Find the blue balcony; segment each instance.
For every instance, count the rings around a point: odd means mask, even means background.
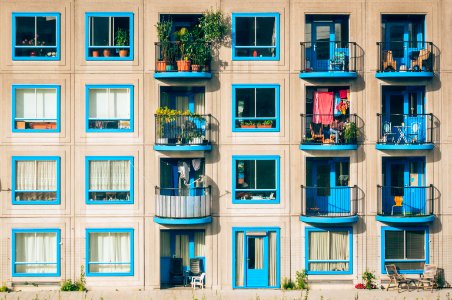
[[[211,115],[203,115],[193,114],[187,115],[183,114],[177,115],[167,114],[155,114],[155,141],[154,150],[163,151],[209,151],[212,149],[211,140],[211,132],[210,128],[211,120]]]
[[[432,114],[417,114],[413,115],[405,114],[377,114],[378,120],[378,131],[379,135],[376,149],[381,150],[431,150],[434,148],[433,137],[433,120],[434,118]]]
[[[358,221],[357,208],[358,190],[357,186],[349,187],[350,186],[332,187],[309,187],[301,186],[302,192],[302,215],[300,216],[300,220],[307,223],[322,224],[339,224],[354,223]]]
[[[155,187],[155,214],[154,221],[159,224],[174,225],[182,225],[205,224],[212,222],[211,209],[211,186],[203,188],[184,188],[180,189],[176,188],[165,188]]]
[[[428,223],[434,221],[434,189],[433,184],[429,186],[408,186],[404,187],[390,186],[377,186],[378,192],[377,202],[378,208],[376,219],[379,221],[387,223],[406,223],[410,224],[415,223]]]
[[[438,69],[437,57],[438,53],[437,49],[432,42],[418,41],[391,41],[387,42],[378,42],[378,67],[376,75],[376,78],[385,79],[426,79],[433,78]]]
[[[355,42],[327,41],[318,41],[316,42],[301,42],[301,69],[299,77],[303,79],[323,79],[327,78],[336,79],[355,79],[358,75],[358,70],[362,67],[363,51]]]
[[[353,114],[338,115],[320,114],[301,114],[302,135],[302,140],[300,144],[300,149],[307,151],[313,150],[316,151],[336,151],[355,150],[358,148],[357,139],[358,135],[357,120],[357,115]]]

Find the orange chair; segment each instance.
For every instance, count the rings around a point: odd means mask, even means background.
[[[390,71],[395,71],[397,70],[396,65],[397,65],[395,60],[393,59],[393,55],[391,50],[386,50],[384,51],[383,52],[383,71],[392,70]]]
[[[393,215],[394,211],[394,207],[401,208],[402,210],[403,215],[405,215],[405,207],[403,205],[403,196],[394,196],[394,200],[395,204],[392,206],[391,215]]]

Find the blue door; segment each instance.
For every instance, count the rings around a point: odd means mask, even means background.
[[[263,235],[254,235],[251,233],[247,233],[246,240],[246,287],[259,287],[268,286],[269,279],[268,258],[268,238],[267,234]]]
[[[313,22],[312,25],[312,36],[313,46],[312,65],[315,71],[328,71],[330,68],[330,61],[334,52],[334,43],[336,39],[335,35],[334,24],[333,22]]]

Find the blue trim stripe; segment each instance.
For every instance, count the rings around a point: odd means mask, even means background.
[[[208,224],[212,222],[212,218],[211,216],[200,218],[192,218],[180,219],[166,218],[162,218],[155,216],[154,218],[154,222],[159,224],[166,225],[187,225],[204,224]]]
[[[134,13],[130,12],[85,12],[85,59],[88,61],[130,61],[134,60]],[[89,36],[90,32],[89,21],[90,17],[129,17],[129,51],[128,56],[124,57],[116,57],[112,56],[108,57],[101,56],[97,57],[90,56],[90,48],[89,44],[90,38]],[[101,50],[109,48],[113,50],[124,48],[128,48],[121,46],[97,46],[94,48],[98,48]]]
[[[212,150],[212,146],[211,144],[208,144],[204,145],[154,145],[154,150],[159,151],[210,151]]]
[[[353,79],[357,78],[357,72],[352,72],[336,71],[322,72],[318,72],[312,71],[314,72],[302,72],[299,74],[299,78],[304,79],[317,79],[334,78]]]
[[[111,85],[85,85],[85,105],[86,109],[85,120],[85,126],[86,132],[134,132],[134,86],[127,84],[115,84]],[[130,116],[129,120],[130,128],[128,129],[89,129],[89,114],[90,100],[89,93],[91,89],[128,89],[129,91],[130,100],[129,102]]]
[[[31,228],[29,229],[12,229],[12,245],[11,249],[12,257],[12,276],[15,277],[57,277],[61,276],[61,229],[39,229]],[[56,245],[55,243],[56,251],[56,263],[42,263],[45,264],[56,264],[56,273],[22,273],[16,272],[16,266],[20,264],[29,264],[23,262],[16,262],[16,235],[22,233],[56,233]],[[40,262],[32,262],[30,264],[37,264]]]
[[[376,78],[383,79],[402,79],[411,78],[415,79],[417,78],[422,79],[426,79],[433,78],[434,76],[434,72],[431,72],[421,71],[419,72],[377,72],[375,75]]]
[[[280,61],[280,14],[275,12],[269,12],[267,13],[232,13],[232,60],[241,61]],[[247,57],[237,56],[235,55],[236,43],[236,17],[247,17],[251,18],[258,17],[271,17],[275,18],[275,34],[276,32],[275,46],[240,46],[246,48],[265,48],[263,49],[276,48],[276,53],[274,57],[255,57],[251,56]]]
[[[11,178],[12,188],[11,194],[12,200],[12,205],[60,205],[61,201],[61,179],[60,162],[61,158],[58,156],[12,156],[12,174]],[[55,201],[33,200],[26,201],[16,200],[16,193],[24,191],[16,190],[16,179],[17,173],[16,166],[16,162],[23,161],[45,161],[48,160],[52,160],[56,161],[56,191],[48,191],[51,192],[56,192],[56,197]],[[28,192],[34,192],[32,191],[25,191]]]
[[[134,204],[134,156],[86,156],[85,159],[85,202],[88,206],[92,204],[99,205],[125,204]],[[95,200],[97,201],[90,200],[89,195],[90,192],[122,192],[120,191],[109,191],[89,190],[90,183],[89,181],[90,177],[89,176],[90,172],[89,165],[90,161],[99,161],[97,160],[112,161],[119,161],[128,160],[130,163],[129,169],[130,175],[129,173],[130,182],[129,186],[130,190],[128,191],[130,195],[129,200],[124,199],[122,200],[117,200],[113,201],[107,200]]]
[[[154,73],[154,78],[157,79],[182,78],[203,79],[211,79],[212,77],[212,73],[210,72],[158,72]]]
[[[233,84],[232,87],[232,132],[280,132],[280,84]],[[236,122],[239,118],[234,114],[236,114],[237,98],[236,94],[238,89],[247,89],[251,88],[256,89],[258,88],[261,89],[266,88],[275,90],[275,100],[274,98],[275,106],[275,117],[251,118],[242,118],[251,121],[257,121],[272,120],[276,123],[275,128],[252,128],[248,129],[240,128],[236,127]],[[256,110],[258,109],[256,106]]]
[[[351,227],[305,227],[305,268],[309,275],[324,275],[349,274],[353,274],[353,228]],[[349,241],[349,251],[348,260],[329,260],[313,261],[309,260],[309,232],[342,232],[347,230]],[[313,271],[309,269],[309,264],[312,262],[341,262],[348,263],[349,267],[347,271]]]
[[[28,84],[20,85],[22,84],[12,85],[12,132],[16,132],[39,133],[51,133],[60,132],[61,128],[60,116],[61,114],[61,87],[58,85],[41,85],[43,84],[37,85]],[[17,89],[55,89],[56,93],[56,119],[54,119],[56,122],[56,129],[16,129],[15,123],[18,119],[16,117],[16,103]],[[32,119],[25,118],[25,120],[30,120]]]
[[[86,240],[85,250],[86,264],[86,276],[92,277],[111,276],[134,276],[134,228],[87,228],[85,240]],[[90,233],[125,233],[129,233],[130,249],[130,258],[128,262],[90,262]],[[96,273],[90,272],[90,265],[97,264],[126,264],[130,265],[130,272],[102,272]]]
[[[232,203],[235,204],[280,204],[280,156],[276,155],[233,155],[232,158]],[[276,173],[275,180],[276,178],[275,190],[270,190],[276,193],[275,199],[271,200],[247,200],[235,199],[235,196],[237,188],[236,184],[237,182],[237,178],[236,161],[240,160],[252,160],[250,161],[259,160],[274,160],[276,165],[275,167]],[[258,189],[253,190],[251,189],[248,190],[244,189],[240,190],[253,192],[254,191],[262,191]]]
[[[318,144],[320,145],[312,144],[300,144],[299,148],[300,150],[311,151],[344,151],[357,150],[359,145],[355,144],[336,145],[330,144],[331,145],[325,144]]]
[[[389,216],[377,215],[375,220],[386,223],[407,224],[415,224],[430,223],[434,221],[435,217],[434,215],[424,216],[418,216],[420,217],[412,216],[407,217],[403,216]]]
[[[436,146],[432,143],[418,144],[383,144],[377,143],[376,145],[376,149],[379,150],[409,150],[413,151],[418,150],[431,150]]]
[[[356,216],[340,217],[325,217],[305,216],[300,216],[300,221],[307,223],[316,224],[343,224],[356,223],[359,219],[359,215],[354,215]]]
[[[13,12],[12,15],[12,60],[15,61],[59,61],[61,54],[60,46],[61,42],[61,24],[60,17],[61,19],[61,14],[57,12],[29,12],[25,13],[21,12]],[[31,49],[43,48],[46,49],[50,48],[51,49],[56,48],[56,57],[42,56],[15,56],[16,40],[16,27],[17,29],[16,18],[18,17],[56,17],[56,27],[55,31],[56,41],[56,46],[30,46]],[[22,48],[25,46],[19,46]]]

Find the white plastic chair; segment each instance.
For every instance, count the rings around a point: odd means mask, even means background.
[[[203,273],[199,276],[192,276],[191,281],[191,285],[194,290],[197,287],[195,286],[200,286],[202,290],[204,287],[204,280],[206,273]]]

